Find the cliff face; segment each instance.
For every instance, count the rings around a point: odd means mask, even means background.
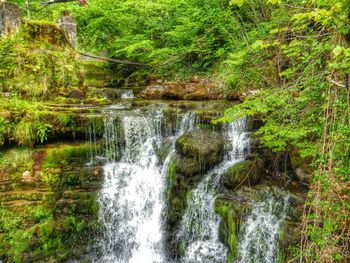
[[[94,233],[98,230],[97,217],[98,213],[97,194],[102,178],[102,172],[100,167],[96,165],[88,165],[93,145],[83,142],[73,143],[56,143],[34,148],[11,148],[1,151],[0,161],[1,185],[0,199],[2,220],[0,225],[1,237],[0,251],[1,259],[10,262],[29,262],[54,259],[61,261],[74,255],[78,257],[83,250],[94,238]]]

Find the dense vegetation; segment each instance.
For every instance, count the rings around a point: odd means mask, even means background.
[[[138,79],[151,75],[167,78],[187,77],[195,74],[209,76],[217,81],[229,92],[241,93],[253,89],[255,95],[248,98],[241,104],[227,111],[225,117],[219,121],[227,122],[247,114],[263,120],[263,124],[258,131],[261,144],[284,158],[300,158],[307,173],[312,174],[312,181],[303,219],[302,231],[303,236],[299,247],[293,248],[295,257],[300,262],[346,262],[349,258],[349,245],[350,232],[349,223],[350,205],[349,201],[350,143],[350,0],[344,0],[167,0],[126,0],[122,1],[108,0],[91,0],[87,7],[81,7],[76,3],[49,6],[40,12],[31,12],[35,19],[49,18],[53,21],[61,15],[63,9],[70,9],[77,18],[79,34],[79,49],[95,53],[106,52],[110,57],[145,63],[151,67],[116,66],[115,70],[122,76]],[[45,62],[40,56],[18,55],[25,52],[15,39],[0,39],[0,80],[9,92],[19,93],[21,98],[47,96],[53,88],[63,87],[70,82],[79,82],[76,74],[54,75],[52,69],[73,70],[63,62],[59,66],[55,61]],[[26,84],[39,83],[35,89],[9,84],[18,82],[18,68],[32,76],[30,71],[42,72],[34,78],[25,77],[31,81]],[[0,143],[8,132],[6,119],[0,115]],[[41,122],[35,132],[52,128]],[[24,69],[30,58],[37,67]],[[39,4],[34,2],[31,7],[39,9]],[[9,1],[24,5],[23,1]],[[26,129],[18,128],[21,133]]]

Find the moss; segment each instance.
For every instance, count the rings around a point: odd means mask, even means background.
[[[102,88],[107,87],[121,87],[124,83],[124,79],[116,75],[116,72],[112,71],[108,62],[92,61],[81,61],[84,77],[84,85],[90,87]]]
[[[24,20],[22,24],[22,32],[26,35],[27,39],[32,40],[36,40],[36,41],[45,39],[46,40],[51,44],[60,45],[68,45],[68,42],[65,34],[61,28],[56,24],[45,21]]]
[[[15,180],[21,180],[23,172],[30,171],[34,161],[32,157],[32,152],[33,152],[30,148],[24,147],[20,147],[16,148],[12,148],[6,149],[2,151],[0,149],[0,179]]]
[[[166,196],[168,203],[169,208],[167,218],[167,226],[170,230],[170,233],[174,229],[175,225],[179,222],[180,218],[186,207],[186,197],[189,190],[189,186],[180,175],[176,173],[177,167],[176,162],[172,162],[169,167],[167,178],[168,185],[167,187]]]
[[[176,170],[178,173],[187,177],[189,177],[200,174],[201,172],[205,170],[205,167],[201,165],[201,163],[195,159],[189,158],[184,158],[180,156],[177,156],[176,159],[177,166]]]
[[[256,158],[252,160],[246,160],[237,164],[236,164],[228,169],[223,176],[223,182],[225,187],[229,189],[234,189],[239,186],[246,185],[253,185],[257,184],[266,173],[263,160],[259,158]]]
[[[90,144],[86,143],[85,144],[75,145],[63,145],[58,148],[50,149],[47,150],[46,158],[45,159],[43,164],[43,168],[59,168],[75,162],[81,162],[83,163],[88,161],[90,157],[89,155],[90,153]]]
[[[193,132],[188,132],[181,136],[176,140],[176,151],[180,158],[183,165],[179,166],[178,172],[182,173],[185,175],[191,175],[191,171],[193,172],[192,176],[197,173],[203,172],[217,164],[221,162],[223,158],[223,141],[220,133],[209,130],[197,130]]]
[[[44,202],[29,208],[29,213],[23,213],[23,208],[27,209],[28,205],[24,205],[20,210],[22,215],[6,206],[0,206],[0,211],[1,217],[0,226],[2,237],[0,241],[0,258],[5,259],[9,262],[36,262],[43,257],[47,260],[67,259],[72,248],[82,246],[81,241],[83,238],[85,244],[93,240],[93,233],[97,231],[98,227],[98,207],[96,193],[83,193],[77,192],[75,205],[66,205],[72,202],[67,198],[64,209],[72,210],[68,213],[63,213],[58,201],[51,203]]]
[[[235,217],[235,214],[232,208],[232,204],[228,202],[224,202],[220,201],[222,202],[216,202],[215,205],[215,212],[221,216],[224,222],[225,226],[227,230],[226,237],[226,241],[228,245],[229,250],[228,255],[228,262],[231,262],[237,257],[238,253],[238,234],[237,221]]]

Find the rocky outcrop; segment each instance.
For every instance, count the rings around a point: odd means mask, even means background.
[[[188,100],[213,100],[224,99],[225,97],[224,91],[218,87],[216,83],[207,79],[198,77],[195,77],[187,81],[165,81],[159,80],[155,82],[149,84],[141,91],[139,95],[141,98],[152,99],[165,99]]]
[[[231,167],[224,173],[223,178],[223,185],[228,189],[233,190],[243,185],[255,185],[260,182],[266,173],[266,170],[263,159],[256,157],[251,159],[243,161]]]
[[[176,150],[177,154],[176,162],[177,172],[185,176],[192,176],[204,172],[215,165],[219,163],[223,160],[224,148],[222,136],[219,132],[203,129],[205,130],[196,130],[192,132],[189,132],[179,137],[176,141]]]
[[[227,192],[215,200],[215,212],[220,215],[222,219],[220,227],[220,240],[229,247],[228,254],[229,263],[238,258],[239,243],[242,238],[242,231],[248,217],[251,213],[254,203],[259,202],[263,205],[263,202],[274,202],[269,205],[271,210],[276,213],[281,213],[281,207],[286,205],[285,210],[286,215],[285,219],[281,222],[278,233],[278,246],[277,257],[278,262],[287,262],[293,258],[290,247],[295,245],[299,242],[301,233],[300,227],[301,218],[303,211],[303,205],[305,201],[305,196],[301,193],[295,191],[291,192],[279,186],[266,183],[250,187],[244,186],[233,192]],[[288,204],[285,204],[283,198],[289,195]]]
[[[63,261],[68,258],[72,258],[85,253],[86,246],[94,241],[94,233],[98,232],[97,223],[98,210],[97,197],[97,191],[101,185],[102,175],[100,166],[90,166],[86,165],[90,158],[91,148],[99,146],[86,143],[75,143],[73,144],[54,144],[36,149],[10,149],[3,151],[0,157],[1,188],[0,193],[0,213],[2,217],[0,225],[0,260],[12,262],[34,262]],[[11,163],[10,167],[6,168],[5,162]]]

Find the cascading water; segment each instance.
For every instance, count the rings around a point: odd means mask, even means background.
[[[220,217],[214,213],[215,190],[221,175],[230,167],[236,163],[244,159],[249,153],[249,135],[247,132],[247,118],[242,118],[228,125],[224,129],[227,149],[224,161],[205,176],[203,181],[193,190],[190,197],[187,202],[187,207],[181,222],[179,231],[177,237],[178,241],[182,243],[185,249],[185,255],[181,261],[188,263],[216,263],[227,262],[226,256],[227,252],[227,248],[219,242],[219,231]]]
[[[174,151],[170,151],[169,155],[162,168],[156,154],[156,149],[163,139],[161,129],[163,118],[162,111],[156,110],[147,115],[138,113],[120,117],[123,130],[124,149],[120,161],[111,161],[105,165],[105,177],[103,186],[99,196],[100,208],[100,221],[103,227],[103,236],[100,241],[101,255],[95,262],[146,263],[152,263],[165,262],[162,236],[162,213],[164,208],[165,176],[170,158]],[[182,133],[193,125],[192,115],[186,115],[183,119],[178,134]],[[118,140],[115,136],[115,128],[106,122],[106,136],[113,140]],[[171,140],[175,141],[176,135]]]
[[[219,240],[219,233],[220,217],[214,213],[214,203],[218,186],[222,175],[227,169],[243,159],[248,155],[250,150],[249,143],[248,123],[246,118],[240,119],[231,124],[224,126],[223,130],[226,148],[224,161],[206,174],[203,179],[191,193],[188,198],[186,210],[181,221],[176,238],[184,249],[184,255],[181,259],[172,261],[166,257],[164,242],[165,205],[164,196],[166,188],[166,178],[170,162],[175,154],[175,144],[176,138],[195,126],[195,116],[192,112],[185,115],[178,121],[175,134],[168,129],[168,135],[164,135],[164,118],[162,110],[140,111],[117,111],[113,110],[105,116],[106,163],[104,170],[104,183],[99,195],[101,228],[103,233],[99,243],[100,254],[91,261],[109,263],[166,263],[173,262],[196,263],[222,263],[227,262],[227,248]],[[260,201],[253,202],[251,213],[239,234],[239,250],[237,262],[243,263],[258,262],[275,262],[277,257],[278,235],[279,226],[287,214],[288,197],[276,191],[262,191]],[[161,165],[157,155],[157,150],[165,139],[172,142],[167,157]]]
[[[121,98],[124,99],[131,99],[135,98],[133,90],[124,90],[122,94],[121,93]]]
[[[253,204],[252,211],[247,220],[246,224],[242,227],[242,231],[239,235],[239,259],[235,262],[240,263],[253,263],[257,262],[262,263],[273,263],[277,262],[278,238],[278,233],[281,223],[287,216],[289,209],[289,194],[276,188],[270,188],[268,187],[263,189],[259,193],[259,201],[255,201]]]

